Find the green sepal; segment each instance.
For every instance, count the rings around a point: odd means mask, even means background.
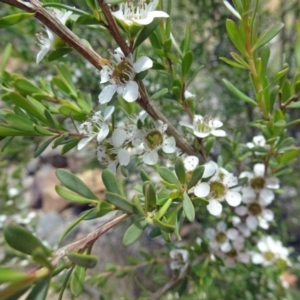
[[[67,253],[67,257],[71,260],[70,261],[79,266],[86,268],[91,268],[95,267],[98,261],[98,259],[96,256],[87,254],[83,254],[76,252],[70,252],[72,253]]]
[[[122,242],[124,246],[127,246],[132,244],[138,240],[144,231],[148,224],[144,217],[141,219],[136,221],[129,226],[124,235],[123,238]]]

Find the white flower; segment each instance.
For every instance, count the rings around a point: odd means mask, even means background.
[[[190,92],[186,90],[185,90],[184,94],[184,98],[187,99],[191,98],[195,98],[196,96],[197,95],[193,94]]]
[[[37,55],[36,62],[38,64],[52,48],[55,40],[56,38],[56,34],[52,32],[49,28],[45,27],[45,31],[47,35],[47,37],[42,34],[38,34],[37,36],[39,44],[41,48]],[[62,24],[65,24],[68,18],[71,16],[72,12],[70,11],[61,11],[57,9],[51,8],[53,9],[49,10]]]
[[[170,154],[175,152],[177,148],[176,147],[176,142],[174,137],[166,137],[164,133],[168,126],[159,120],[154,122],[156,128],[148,131],[138,130],[135,136],[135,141],[142,141],[144,155],[143,153],[143,161],[145,164],[152,165],[156,164],[158,160],[158,155],[157,150],[162,149],[164,153]]]
[[[242,188],[242,201],[248,206],[240,206],[235,209],[236,214],[240,216],[247,216],[245,220],[246,225],[251,231],[255,231],[258,225],[264,229],[268,229],[269,225],[267,224],[274,219],[274,214],[272,210],[265,208],[272,202],[274,198],[274,194],[271,190],[264,189],[258,193],[249,187]]]
[[[288,256],[289,252],[287,248],[283,247],[282,242],[280,241],[275,241],[271,236],[267,236],[258,241],[257,246],[260,252],[261,253],[256,252],[252,254],[252,262],[255,264],[260,264],[264,266],[268,266],[273,264],[275,263],[280,259],[285,261],[288,262]]]
[[[116,170],[119,165],[123,166],[127,166],[129,164],[130,160],[130,154],[126,149],[114,147],[114,146],[111,141],[107,141],[106,146],[98,145],[97,149],[96,150],[97,158],[101,164],[107,166],[108,169],[115,174],[116,174]]]
[[[189,156],[185,158],[183,162],[184,162],[184,166],[187,172],[194,171],[195,169],[199,164],[199,158],[195,156]]]
[[[235,240],[239,235],[238,231],[234,228],[227,229],[227,226],[225,222],[221,221],[217,223],[217,229],[211,228],[207,228],[205,232],[206,237],[209,239],[209,244],[211,249],[214,250],[220,250],[223,252],[228,252],[232,250],[232,247],[230,242],[231,240]]]
[[[102,118],[101,111],[96,112],[89,121],[86,121],[80,125],[79,132],[80,133],[88,137],[81,139],[77,146],[78,150],[80,150],[86,146],[93,138],[97,136],[97,142],[99,143],[104,140],[104,139],[109,133],[109,119],[112,114],[114,111],[114,106],[109,106],[105,108],[104,115]]]
[[[144,0],[140,0],[136,8],[135,8],[131,0],[120,4],[120,9],[117,11],[112,13],[115,17],[126,24],[130,26],[134,23],[140,25],[146,25],[152,23],[153,19],[158,17],[165,18],[169,17],[169,15],[162,11],[157,11],[155,10],[158,4],[159,0],[151,0],[148,5]]]
[[[266,145],[266,141],[264,137],[265,136],[259,135],[258,136],[254,136],[252,142],[249,142],[246,144],[249,149],[251,149],[255,147],[265,147]]]
[[[238,191],[241,189],[237,186],[238,182],[237,178],[230,173],[226,170],[222,168],[219,168],[213,177],[205,184],[209,185],[209,190],[206,188],[204,188],[204,184],[198,190],[195,186],[195,195],[199,197],[207,197],[209,201],[207,208],[210,214],[217,216],[221,214],[222,210],[222,206],[220,201],[226,200],[229,205],[234,207],[238,206],[241,202],[242,198]]]
[[[170,268],[173,270],[177,270],[175,269],[182,270],[179,272],[181,272],[185,271],[188,266],[188,260],[189,254],[187,250],[181,249],[175,249],[170,251],[170,256],[172,259],[171,263],[170,264]]]
[[[181,125],[189,128],[193,130],[194,135],[200,138],[204,138],[210,135],[213,135],[218,137],[222,137],[226,136],[226,132],[217,128],[221,127],[223,124],[222,122],[218,120],[214,120],[206,116],[204,117],[200,115],[195,115],[193,120],[193,124],[191,124],[183,122],[179,122],[180,124]]]
[[[99,103],[103,104],[109,102],[112,98],[112,97],[116,92],[120,95],[122,95],[123,99],[128,102],[132,102],[136,100],[139,94],[138,89],[138,85],[136,81],[134,81],[135,74],[146,70],[151,68],[153,64],[152,60],[145,56],[140,57],[134,64],[133,59],[131,54],[126,58],[120,48],[118,48],[114,51],[113,56],[116,62],[114,65],[105,65],[100,72],[101,78],[100,83],[110,82],[112,84],[103,88],[103,89],[99,95]]]

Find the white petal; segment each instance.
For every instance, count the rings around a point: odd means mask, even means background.
[[[100,72],[101,81],[100,82],[101,84],[104,83],[108,82],[110,80],[110,76],[108,75],[110,75],[109,68],[106,66],[104,66]]]
[[[149,58],[145,56],[141,56],[143,57],[138,58],[138,60],[134,63],[133,68],[136,73],[139,73],[148,69],[152,68],[153,65],[153,61]]]
[[[205,132],[201,132],[194,130],[194,135],[200,138],[204,138],[210,135],[210,132],[206,133],[207,132],[203,133]]]
[[[248,263],[250,259],[250,255],[247,253],[239,253],[238,256],[238,261],[242,263]]]
[[[192,171],[198,166],[199,162],[199,158],[195,156],[189,156],[184,159],[184,166],[187,172]]]
[[[253,143],[257,146],[264,147],[266,145],[266,141],[264,137],[265,136],[259,135],[258,136],[254,136],[253,139]]]
[[[210,200],[209,204],[207,205],[207,209],[211,215],[217,216],[221,214],[222,210],[222,206],[220,202],[216,200]]]
[[[263,213],[261,214],[264,219],[269,222],[273,221],[274,219],[274,215],[273,211],[272,211],[269,209],[265,209],[261,212]]]
[[[266,181],[266,187],[272,189],[279,189],[280,185],[280,182],[278,178],[273,177],[271,178],[267,178]]]
[[[139,94],[138,89],[138,84],[134,81],[131,81],[127,82],[123,92],[122,98],[123,97],[125,101],[130,102],[131,102],[135,101],[138,97]]]
[[[129,164],[130,160],[130,153],[125,149],[120,149],[118,152],[117,156],[120,164],[122,166],[127,166]]]
[[[99,103],[102,104],[106,103],[110,101],[117,90],[117,86],[115,85],[109,85],[105,87],[104,87],[99,95],[98,100],[99,98]]]
[[[241,20],[242,19],[240,14],[239,13],[229,2],[225,1],[222,2],[225,4],[225,5],[233,15],[234,15],[239,19]]]
[[[210,120],[209,123],[210,126],[214,128],[218,128],[224,125],[223,124],[221,121],[214,119],[215,120]]]
[[[149,152],[145,152],[143,156],[143,161],[145,164],[152,165],[156,164],[158,160],[158,155],[156,151],[154,150],[153,150]]]
[[[260,191],[259,197],[259,201],[262,205],[266,206],[270,204],[274,199],[275,197],[274,192],[268,189],[264,189]]]
[[[208,239],[213,239],[215,237],[216,233],[215,229],[211,228],[207,228],[205,231],[205,234]]]
[[[211,134],[217,137],[222,137],[226,136],[226,132],[223,130],[215,130],[211,131]]]
[[[107,167],[113,174],[116,174],[117,162],[118,161],[114,161],[110,163],[109,163]]]
[[[254,216],[248,216],[246,219],[246,223],[248,227],[251,231],[255,231],[257,229],[258,223],[257,218]]]
[[[233,206],[234,207],[239,206],[242,200],[242,199],[241,195],[238,192],[230,191],[231,190],[227,191],[225,198],[229,205]]]
[[[176,150],[176,142],[174,137],[168,137],[170,138],[165,139],[163,143],[162,148],[163,151],[168,154],[170,153],[174,153]]]
[[[191,98],[195,98],[196,96],[197,95],[193,94],[190,92],[186,90],[185,90],[184,94],[184,98],[187,99]]]
[[[184,121],[180,121],[179,124],[182,126],[187,127],[191,129],[194,129],[193,125],[189,123]]]
[[[41,50],[38,53],[36,59],[36,63],[39,64],[40,62],[45,56],[49,51],[50,49],[50,47],[48,47],[42,46]]]
[[[113,12],[114,11],[111,12],[113,16],[119,19],[120,20],[124,21],[125,20],[124,17],[123,10],[120,9],[120,10]]]
[[[264,177],[265,170],[265,166],[266,165],[262,164],[258,163],[260,164],[255,164],[253,170],[256,176],[260,176]]]
[[[116,128],[118,129],[115,129],[112,135],[112,143],[115,147],[119,147],[124,143],[127,138],[127,134],[126,131],[120,128]]]
[[[101,128],[97,136],[97,142],[99,143],[104,140],[107,136],[109,132],[109,126],[105,123],[103,123]]]
[[[207,178],[210,177],[215,174],[218,168],[218,166],[215,162],[211,161],[207,162],[209,163],[204,164],[205,170],[204,168],[203,178]]]
[[[220,232],[225,232],[227,227],[226,223],[223,221],[221,221],[217,223],[217,230]]]
[[[84,148],[94,137],[94,135],[92,136],[81,139],[79,143],[77,145],[77,149],[80,150]]]
[[[228,229],[226,233],[227,237],[231,240],[235,240],[239,235],[239,234],[238,230],[234,228],[229,228],[231,229]]]
[[[265,260],[263,256],[259,253],[254,253],[256,254],[253,254],[252,258],[252,262],[255,264],[262,264]]]
[[[208,196],[210,191],[210,187],[208,183],[199,183],[195,186],[194,190],[194,194],[198,197],[204,198],[204,197]]]
[[[225,242],[225,243],[221,245],[220,250],[221,248],[221,251],[226,253],[232,250],[232,247],[230,243],[229,242]]]
[[[105,108],[104,115],[104,121],[108,120],[108,119],[112,114],[114,112],[115,108],[114,106],[108,106]]]
[[[247,207],[243,206],[240,206],[235,208],[235,213],[240,216],[245,216],[248,212],[248,211]]]

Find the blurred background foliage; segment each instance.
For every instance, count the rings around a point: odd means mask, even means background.
[[[195,54],[192,69],[196,70],[201,64],[203,67],[192,84],[188,87],[189,91],[196,95],[196,112],[203,115],[208,114],[213,117],[218,116],[223,122],[229,138],[223,142],[222,151],[224,166],[229,162],[234,169],[239,167],[241,154],[239,150],[232,152],[232,145],[248,143],[257,132],[254,127],[249,127],[248,123],[257,118],[258,111],[246,103],[239,100],[223,85],[222,78],[228,79],[242,91],[249,96],[253,96],[253,91],[248,72],[242,69],[233,68],[218,59],[221,57],[230,57],[229,53],[234,50],[226,32],[225,23],[230,14],[223,4],[221,0],[173,0],[172,14],[173,32],[174,39],[180,43],[185,33],[186,26],[190,21],[193,34],[191,48]],[[294,59],[294,44],[297,34],[295,24],[300,15],[300,4],[298,0],[262,0],[260,4],[260,28],[266,28],[277,22],[284,22],[285,26],[276,39],[270,42],[271,52],[271,62],[269,66],[269,74],[274,76],[283,64],[288,64],[290,68],[288,78],[292,79],[294,74],[298,71]],[[9,43],[13,43],[13,51],[8,66],[8,71],[19,73],[26,77],[37,81],[41,77],[48,78],[56,73],[51,62],[38,65],[34,62],[39,48],[35,35],[43,30],[41,25],[32,17],[22,22],[6,29],[0,29],[0,51]],[[300,250],[300,220],[299,183],[300,165],[295,163],[293,167],[295,176],[286,176],[281,183],[281,191],[272,207],[276,215],[275,219],[278,223],[273,225],[270,231],[280,236],[284,244],[292,246],[297,250],[291,254],[297,263],[292,270],[298,277],[300,273],[299,258]],[[21,167],[30,159],[39,141],[35,138],[16,138],[6,147],[4,142],[0,143],[2,150],[0,154],[0,208],[1,214],[14,214],[23,209],[22,202],[22,196],[10,195],[9,191],[13,182],[17,185],[18,189],[22,190],[21,181],[17,179],[22,177]],[[84,93],[90,93],[96,107],[100,90],[98,71],[73,51],[68,55],[58,60],[67,64],[73,76],[76,87]],[[217,291],[210,289],[208,299],[217,299],[222,288],[226,287],[221,299],[239,299],[239,293],[243,291],[247,284],[243,280],[247,270],[240,270],[241,278],[232,281],[232,277],[235,273],[229,269],[221,275],[216,283]],[[105,30],[96,29],[91,26],[84,26],[76,25],[73,29],[77,35],[89,41],[92,47],[104,57],[110,58],[109,51],[116,47]],[[172,83],[163,72],[150,72],[146,79],[146,85],[151,93],[162,87],[170,87]],[[295,139],[298,146],[300,141],[300,124],[289,126],[289,135]],[[1,4],[0,17],[19,12],[16,8]],[[87,9],[85,2],[78,0],[65,0],[63,4]],[[155,60],[155,53],[144,45],[142,51]],[[214,224],[216,219],[203,215],[201,222]],[[196,286],[193,294],[181,299],[200,299]],[[294,287],[294,299],[300,299],[300,294]],[[169,117],[182,112],[174,110],[168,112]],[[21,166],[11,174],[11,167],[17,165]],[[296,119],[298,112],[294,109],[292,119]],[[255,280],[260,280],[258,266]],[[214,155],[218,156],[220,149],[216,149]],[[7,103],[0,102],[0,109]],[[167,103],[160,103],[163,107]],[[10,200],[14,201],[12,206]]]

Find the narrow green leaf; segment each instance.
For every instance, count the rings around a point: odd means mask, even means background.
[[[77,297],[81,294],[83,290],[86,272],[86,269],[80,266],[76,265],[71,276],[70,283],[70,289],[72,294],[76,297]]]
[[[118,185],[118,183],[115,174],[113,174],[110,170],[106,169],[102,171],[102,179],[104,184],[106,188],[109,192],[115,193],[119,195],[122,195],[121,191]]]
[[[185,78],[186,78],[187,75],[191,67],[194,57],[194,55],[192,51],[188,51],[184,56],[182,60],[182,77]]]
[[[247,53],[243,39],[238,27],[233,20],[229,19],[227,19],[226,24],[227,33],[228,33],[230,39],[234,45],[242,54],[247,55]]]
[[[120,209],[126,212],[130,213],[134,213],[134,207],[133,203],[129,201],[125,198],[117,194],[109,192],[108,191],[105,195],[108,202],[115,205],[116,206]]]
[[[244,101],[253,105],[257,106],[257,103],[252,99],[243,93],[239,90],[232,84],[228,81],[228,80],[224,79],[222,80],[229,90],[238,98]]]
[[[9,123],[15,128],[17,128],[21,130],[30,131],[34,131],[33,124],[33,122],[27,118],[24,118],[20,116],[13,113],[9,113],[5,115],[5,120]]]
[[[142,215],[146,214],[145,213],[143,207],[141,206],[141,202],[139,197],[140,196],[136,195],[132,198],[134,199],[132,200],[135,206],[136,207],[138,212]]]
[[[160,167],[158,171],[162,179],[170,183],[175,185],[180,188],[181,185],[178,179],[170,169],[164,167]]]
[[[154,94],[150,97],[150,100],[157,100],[162,98],[168,93],[168,89],[166,88],[164,88]]]
[[[16,250],[21,252],[27,254],[31,255],[33,251],[37,248],[42,248],[46,255],[50,256],[51,252],[51,251],[43,245],[43,243],[29,231],[24,228],[20,226],[14,225],[10,225],[5,228],[4,233],[4,237],[9,246]]]
[[[145,198],[145,211],[149,211],[149,208],[152,209],[156,206],[156,201],[157,197],[156,195],[156,191],[152,183],[150,182],[144,182],[143,187],[143,191]]]
[[[7,44],[3,52],[2,56],[2,60],[0,64],[0,79],[1,77],[0,84],[2,79],[3,74],[2,74],[4,71],[7,65],[9,58],[11,54],[12,48],[12,44],[8,43],[10,44]]]
[[[68,253],[67,256],[71,261],[72,262],[77,265],[86,268],[92,268],[96,266],[98,259],[96,256],[92,255],[85,254],[81,254],[76,252],[70,252],[72,253]]]
[[[50,275],[48,276],[37,281],[37,282],[27,297],[26,300],[46,300],[49,286],[51,281],[51,277]]]
[[[230,59],[224,57],[220,57],[219,59],[224,62],[227,63],[227,64],[237,68],[245,69],[249,69],[240,64]]]
[[[28,80],[25,78],[21,77],[17,79],[16,79],[13,85],[16,89],[22,93],[28,94],[30,95],[34,93],[43,93],[43,90],[39,89],[36,85],[33,84]]]
[[[62,47],[57,49],[56,49],[51,52],[48,57],[48,61],[51,62],[60,58],[69,53],[74,49],[70,47]],[[99,24],[99,21],[98,22]]]
[[[25,273],[23,273],[6,268],[0,267],[0,284],[4,283],[13,282],[17,282],[24,279],[28,277],[29,276]]]
[[[0,28],[4,28],[15,25],[16,24],[34,15],[34,13],[17,13],[19,14],[10,15],[0,18]]]
[[[170,233],[174,232],[175,228],[175,226],[164,222],[159,220],[155,218],[153,218],[154,223],[160,228],[163,232],[160,233],[167,232],[165,233]]]
[[[172,198],[168,198],[167,200],[155,215],[155,218],[158,220],[162,218],[165,214],[172,203],[173,199]]]
[[[187,218],[190,222],[193,222],[195,218],[195,211],[194,206],[190,198],[186,192],[184,192],[183,195],[183,209],[185,214]]]
[[[122,242],[124,246],[127,246],[132,244],[138,240],[144,231],[148,224],[144,218],[141,219],[136,221],[132,224],[129,226],[124,235],[123,238]]]
[[[204,172],[205,167],[203,166],[199,166],[197,167],[196,167],[192,174],[192,176],[190,180],[187,185],[188,190],[189,189],[196,185],[199,180],[201,180],[202,176]]]
[[[146,172],[142,169],[140,171],[140,176],[143,181],[143,182],[147,181],[151,182],[150,178]]]
[[[47,140],[43,143],[35,150],[34,154],[34,158],[35,158],[42,154],[47,147],[57,138],[55,137],[53,137]]]
[[[53,268],[53,267],[49,261],[48,262],[47,256],[44,251],[41,247],[38,247],[33,250],[31,254],[33,260],[41,266],[45,267],[49,270],[52,270]]]
[[[84,204],[98,204],[99,200],[97,198],[95,199],[90,199],[79,195],[69,191],[60,186],[56,185],[55,188],[56,191],[58,195],[59,195],[63,198],[73,203]]]
[[[5,124],[0,124],[0,136],[6,137],[7,136],[39,136],[39,134],[37,132],[25,131],[14,128],[11,127],[11,125]]]
[[[76,147],[79,142],[79,139],[73,139],[71,140],[63,146],[61,151],[61,155],[63,155],[75,147]]]
[[[252,49],[252,53],[253,52],[257,50],[266,44],[275,37],[284,26],[284,25],[282,22],[281,24],[277,24],[272,26],[272,27],[265,31],[260,35]]]
[[[86,198],[91,199],[93,200],[98,198],[85,184],[84,182],[75,175],[69,171],[64,169],[57,169],[56,171],[56,175],[63,185],[72,191]]]
[[[176,161],[175,162],[175,170],[177,177],[181,183],[181,184],[185,184],[186,182],[186,176],[185,169],[183,161],[181,157],[177,157]]]

